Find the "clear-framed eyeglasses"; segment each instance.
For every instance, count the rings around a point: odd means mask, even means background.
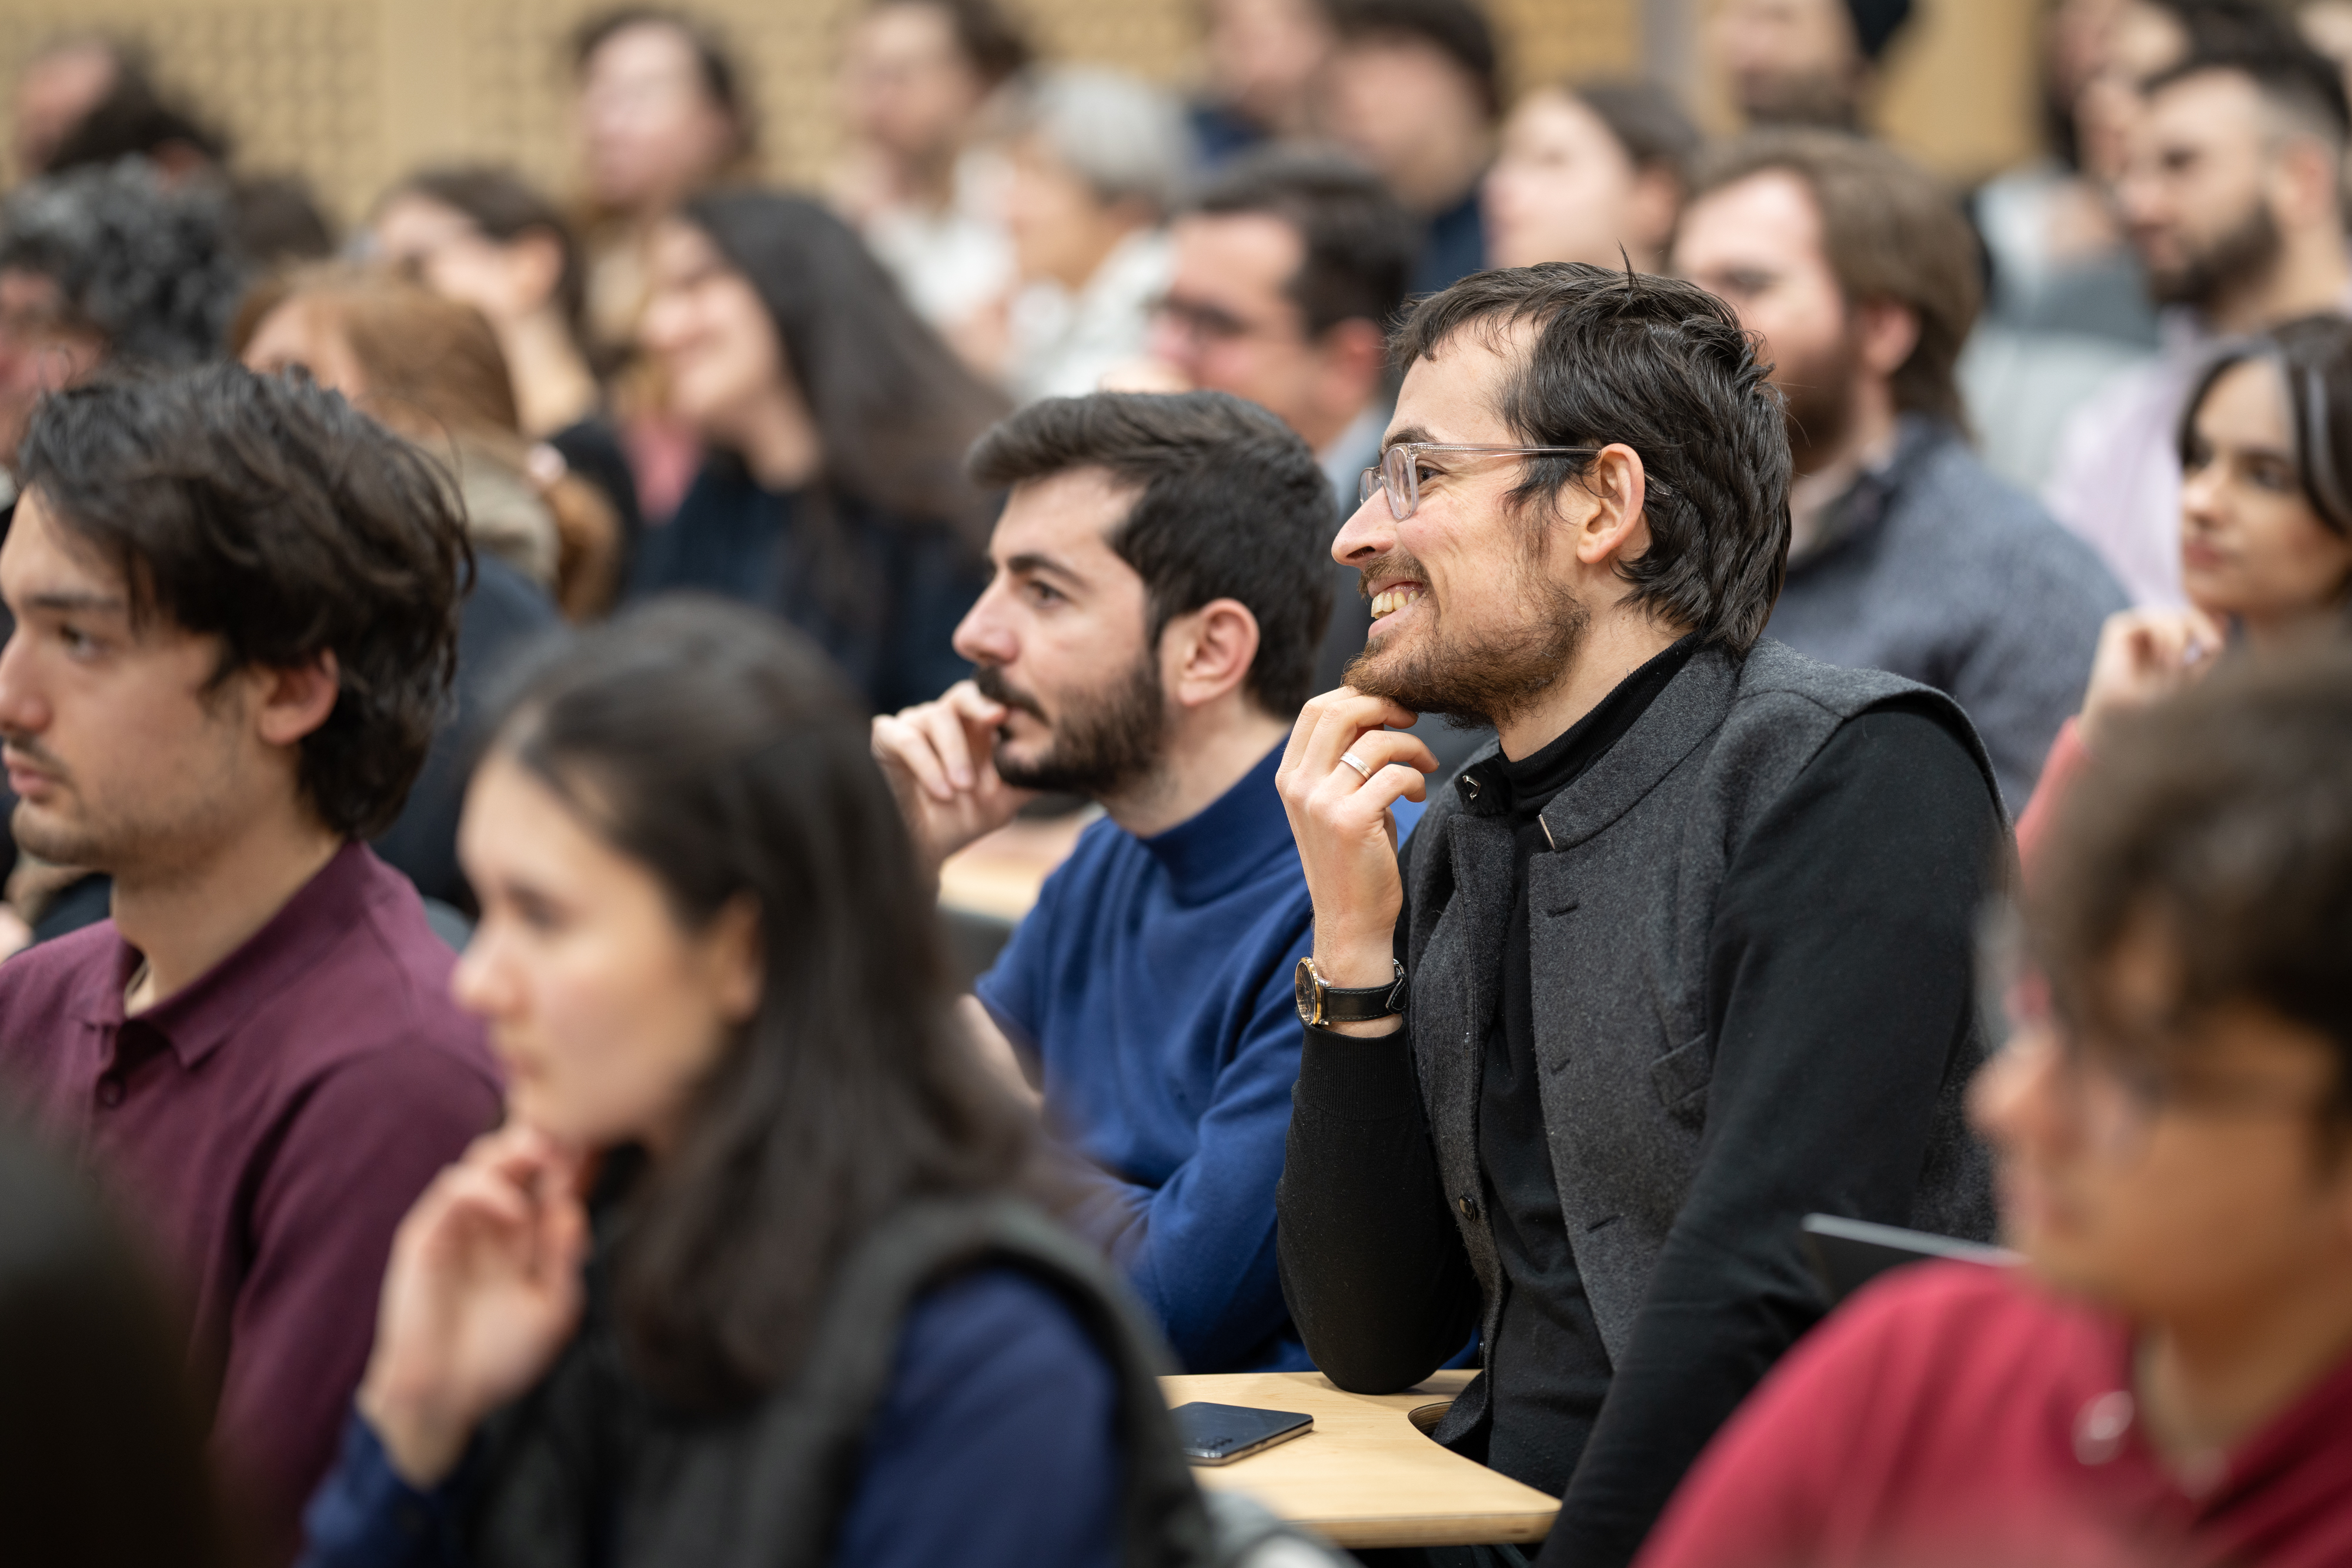
[[[1399,522],[1412,517],[1420,499],[1419,459],[1423,455],[1437,453],[1595,457],[1601,449],[1563,446],[1402,443],[1386,448],[1380,465],[1364,469],[1360,477],[1359,506],[1368,503],[1376,492],[1385,490],[1391,515]]]

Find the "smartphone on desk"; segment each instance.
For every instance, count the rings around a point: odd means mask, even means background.
[[[1312,1430],[1312,1415],[1194,1401],[1173,1408],[1171,1413],[1176,1422],[1182,1451],[1195,1464],[1216,1466],[1230,1463]]]

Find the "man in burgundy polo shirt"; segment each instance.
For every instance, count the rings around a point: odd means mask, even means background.
[[[1998,1147],[2004,1221],[2024,1269],[1937,1263],[1902,1270],[1862,1294],[1784,1361],[1701,1460],[1651,1539],[1639,1568],[1843,1568],[2000,1563],[2016,1568],[2338,1568],[2352,1562],[2352,646],[2286,664],[2221,669],[2197,691],[2132,721],[2071,789],[2030,893],[2031,956],[2050,985],[2012,988],[2031,1015],[1976,1084],[1976,1118]]]
[[[380,1278],[394,1227],[430,1176],[499,1118],[500,1090],[480,1031],[446,994],[454,956],[429,930],[418,894],[361,841],[393,819],[423,759],[452,674],[463,520],[423,457],[305,379],[264,378],[227,366],[56,393],[36,413],[21,451],[24,496],[0,555],[0,591],[17,623],[0,657],[0,732],[18,843],[42,859],[110,873],[113,918],[0,966],[0,1082],[97,1163],[180,1270],[193,1310],[192,1364],[216,1398],[215,1448],[274,1557],[290,1556],[300,1503],[330,1462],[371,1342]]]

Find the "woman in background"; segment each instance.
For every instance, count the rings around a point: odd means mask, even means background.
[[[667,385],[671,413],[691,425],[709,454],[671,523],[646,533],[631,584],[635,595],[694,587],[762,605],[805,631],[830,654],[877,712],[932,699],[968,671],[950,643],[954,628],[985,583],[984,540],[994,506],[963,477],[963,453],[1005,408],[919,319],[857,237],[824,207],[798,197],[745,192],[698,196],[655,233],[654,287],[641,332]]]
[[[605,496],[631,544],[639,531],[641,515],[633,471],[603,407],[603,392],[583,346],[585,275],[577,243],[557,207],[517,175],[491,167],[451,167],[421,171],[395,187],[379,203],[369,225],[370,241],[380,258],[411,271],[433,291],[478,309],[493,329],[510,373],[520,429],[527,438],[543,443]]]
[[[549,592],[575,621],[608,609],[619,587],[620,524],[601,491],[570,474],[562,461],[539,458],[523,437],[512,379],[494,330],[479,311],[386,271],[331,265],[283,274],[249,293],[231,333],[231,349],[250,369],[272,372],[299,365],[382,423],[433,451],[448,464],[465,500],[472,539],[478,549],[501,558]]]
[[[1498,157],[1483,182],[1481,202],[1490,265],[1516,268],[1548,262],[1579,262],[1617,267],[1626,256],[1641,272],[1660,272],[1686,189],[1686,162],[1701,145],[1698,131],[1667,92],[1646,82],[1601,82],[1542,88],[1521,99],[1504,125]]]
[[[2103,631],[2081,714],[2060,729],[2035,794],[2017,824],[2020,852],[2030,862],[2061,798],[2116,713],[2142,707],[2202,676],[2226,651],[2264,654],[2318,635],[2344,633],[2352,596],[2352,321],[2327,315],[2299,319],[2235,344],[2211,362],[2186,402],[2179,439],[2183,471],[2182,567],[2189,608],[2129,610],[2111,617]]]
[[[645,608],[587,635],[541,669],[500,723],[467,797],[463,851],[484,915],[452,982],[460,1002],[483,1017],[509,1078],[509,1121],[428,1187],[399,1231],[346,1454],[309,1512],[313,1564],[716,1564],[1106,1568],[1133,1548],[1133,1498],[1121,1495],[1135,1421],[1165,1422],[1125,1317],[1102,1292],[1100,1265],[1018,1199],[1034,1166],[1030,1123],[954,1029],[933,909],[855,699],[806,640],[747,608],[688,599]]]
[[[331,267],[301,270],[265,283],[249,296],[232,331],[232,348],[248,367],[268,372],[299,368],[449,464],[467,510],[476,567],[461,609],[455,709],[441,727],[399,818],[374,844],[378,855],[410,878],[424,896],[467,913],[474,900],[457,862],[457,834],[465,781],[467,743],[488,692],[520,652],[559,624],[555,591],[568,589],[574,614],[587,614],[608,600],[618,566],[618,529],[599,494],[574,476],[534,473],[518,430],[514,401],[496,338],[480,313],[388,272]]]

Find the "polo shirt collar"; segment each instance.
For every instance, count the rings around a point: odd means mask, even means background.
[[[1277,744],[1247,773],[1213,803],[1183,822],[1139,842],[1167,872],[1172,892],[1180,904],[1200,904],[1229,893],[1260,873],[1268,859],[1282,853],[1297,854],[1288,821],[1274,780],[1285,746]]]
[[[135,1020],[160,1034],[184,1069],[193,1069],[212,1055],[236,1029],[249,1020],[257,1003],[285,989],[313,967],[341,939],[362,906],[374,858],[363,843],[347,841],[259,930],[195,980],[137,1016]],[[93,998],[89,1022],[116,1030],[126,1022],[125,990],[144,957],[117,935],[114,983]]]

